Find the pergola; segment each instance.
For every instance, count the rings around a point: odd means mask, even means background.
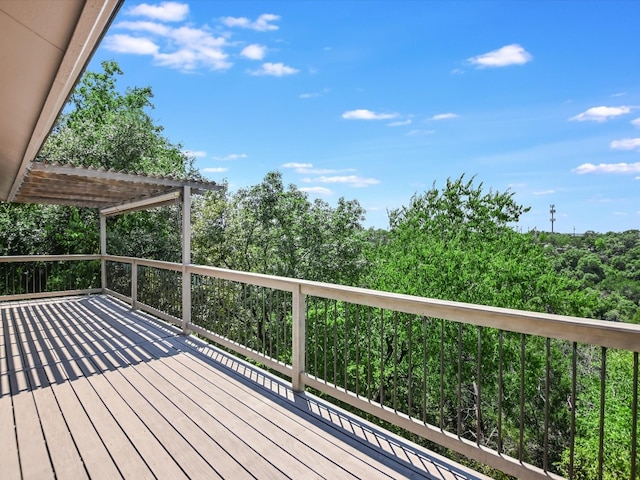
[[[64,105],[87,65],[93,53],[124,0],[73,0],[59,1],[37,0],[25,2],[0,0],[0,56],[3,66],[0,82],[0,166],[0,201],[9,202],[65,205],[98,208],[100,213],[101,254],[106,255],[106,217],[182,201],[183,265],[190,263],[190,194],[221,188],[214,182],[65,165],[34,162]]]

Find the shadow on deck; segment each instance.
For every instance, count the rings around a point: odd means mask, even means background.
[[[181,336],[178,330],[107,296],[92,296],[0,304],[0,462],[3,478],[305,478],[397,478],[474,479],[485,478],[346,412],[310,394],[295,394],[287,382],[192,337]]]

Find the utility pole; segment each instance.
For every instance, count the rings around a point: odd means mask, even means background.
[[[554,215],[556,212],[555,208],[555,204],[551,204],[550,207],[550,211],[551,217],[550,222],[551,220],[551,233],[554,233],[554,223],[556,219],[555,219]]]

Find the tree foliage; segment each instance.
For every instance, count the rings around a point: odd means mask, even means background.
[[[305,193],[291,185],[285,188],[280,172],[269,172],[260,184],[233,192],[211,192],[196,208],[197,213],[194,223],[194,237],[193,241],[196,261],[211,265],[247,271],[298,278],[356,285],[361,283],[368,264],[365,257],[367,243],[365,230],[362,225],[364,211],[357,201],[338,200],[335,208],[320,200],[309,201]]]
[[[147,110],[153,109],[151,87],[127,89],[124,93],[117,89],[117,79],[122,72],[116,62],[102,62],[102,72],[86,72],[39,154],[37,161],[137,172],[147,174],[170,175],[182,177],[197,175],[190,158],[182,152],[179,144],[174,144],[162,135],[163,128],[153,121]],[[0,246],[5,254],[44,253],[90,253],[98,251],[98,218],[96,210],[56,206],[3,204],[5,228],[0,228]],[[180,260],[179,208],[176,206],[124,215],[108,222],[108,249],[110,253],[154,258],[164,260]]]
[[[402,207],[389,213],[391,227],[386,244],[376,252],[379,270],[375,276],[374,287],[396,292],[472,303],[566,314],[577,313],[578,306],[572,297],[570,282],[555,273],[550,260],[542,247],[525,234],[521,234],[511,228],[528,209],[516,204],[511,192],[484,192],[482,183],[475,185],[474,178],[467,180],[462,176],[455,180],[449,179],[442,191],[434,187],[420,195],[414,195],[408,207]]]
[[[111,61],[102,63],[103,72],[86,72],[72,94],[65,112],[61,116],[39,155],[38,161],[66,163],[78,166],[88,166],[152,174],[191,176],[197,173],[194,169],[190,158],[181,151],[180,145],[171,143],[162,133],[164,128],[155,123],[147,111],[153,108],[152,101],[153,95],[151,87],[129,88],[123,93],[117,89],[117,77],[123,74],[117,63]]]

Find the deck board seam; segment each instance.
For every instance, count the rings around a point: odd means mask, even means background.
[[[105,369],[96,359],[100,358],[107,359],[107,353],[121,353],[121,351],[132,347],[119,348],[119,352],[97,351],[89,352],[85,346],[90,343],[89,341],[80,345],[80,348],[84,350],[86,355],[83,357],[89,360],[93,365],[95,372],[91,372],[91,374],[87,371],[83,372],[85,377],[95,393],[99,396],[91,380],[91,377],[95,374],[103,374],[107,372],[118,372],[120,369],[128,365],[114,364],[109,360],[106,361],[110,363],[110,367]],[[118,422],[109,406],[103,401],[102,403],[127,438],[131,443],[133,447],[150,470],[153,471],[144,457],[131,439],[125,428]],[[136,412],[132,410],[144,425],[149,429],[156,440],[159,443],[164,446],[154,433],[150,425],[138,416]],[[170,426],[172,422],[164,416],[162,412],[154,408],[153,405],[149,405],[156,410],[157,414],[165,419]],[[112,388],[126,404],[127,402],[108,379],[107,380]],[[135,384],[130,386],[137,391]],[[145,341],[145,343],[154,343],[151,341]],[[176,433],[182,436],[180,432],[176,430]],[[133,346],[139,347],[141,345],[138,344]],[[214,471],[216,471],[214,467],[210,465]],[[181,469],[179,462],[176,462]],[[183,438],[189,444],[188,440]],[[70,329],[68,333],[72,333]],[[168,451],[167,453],[172,456]]]

